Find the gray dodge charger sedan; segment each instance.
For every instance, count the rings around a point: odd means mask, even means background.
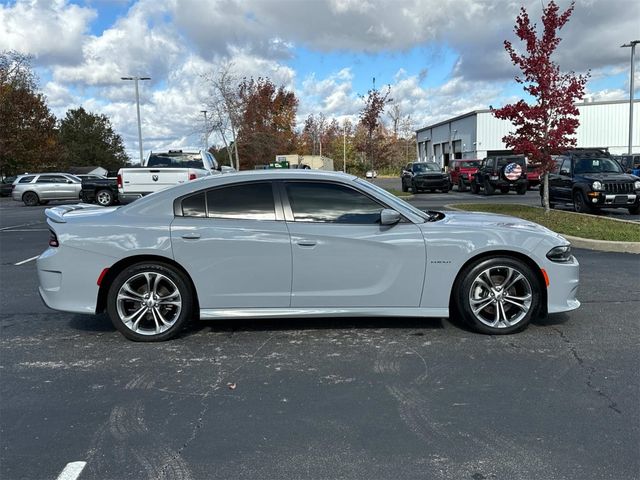
[[[56,310],[92,314],[107,311],[116,328],[132,341],[161,341],[175,336],[191,318],[368,316],[459,317],[481,333],[506,334],[522,330],[536,316],[577,309],[578,265],[565,238],[539,225],[507,216],[471,213],[423,212],[363,179],[339,173],[297,170],[242,172],[204,178],[155,193],[122,207],[60,206],[46,210],[50,231],[49,247],[38,259],[39,291],[46,305]]]

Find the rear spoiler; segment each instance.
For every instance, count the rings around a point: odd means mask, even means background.
[[[83,209],[92,208],[99,208],[95,205],[83,203],[79,204],[71,205],[64,205],[46,209],[45,212],[45,216],[51,220],[56,223],[66,223],[66,221],[63,216],[72,211]]]

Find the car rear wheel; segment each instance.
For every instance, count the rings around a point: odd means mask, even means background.
[[[540,283],[532,270],[526,263],[512,257],[499,257],[481,260],[467,267],[461,274],[456,293],[459,310],[466,322],[478,332],[488,334],[508,334],[523,330],[538,312],[540,303]]]
[[[510,189],[508,188],[510,187],[501,187],[500,190],[502,194],[508,194]]]
[[[574,210],[579,213],[593,213],[594,209],[588,203],[586,199],[581,191],[575,191],[573,195]]]
[[[402,192],[408,192],[408,189],[404,181],[401,181],[401,182],[402,187],[401,185]]]
[[[471,182],[470,187],[471,190],[473,194],[479,194],[480,192],[480,187],[476,181],[475,180]]]
[[[40,201],[38,195],[34,192],[27,192],[23,195],[22,199],[25,205],[28,206],[36,206],[38,205]]]
[[[110,286],[107,299],[107,311],[114,326],[129,340],[150,342],[167,340],[175,336],[191,318],[193,307],[193,294],[188,280],[183,273],[170,265],[159,263],[140,263],[128,267],[118,275]]]
[[[524,183],[515,188],[518,195],[525,195],[527,191],[527,187],[528,187],[527,183]]]
[[[484,195],[486,195],[488,196],[493,194],[495,190],[488,180],[485,180],[483,185],[484,189]]]
[[[96,193],[96,201],[99,205],[104,206],[108,206],[112,205],[113,201],[113,194],[108,190],[101,190]]]

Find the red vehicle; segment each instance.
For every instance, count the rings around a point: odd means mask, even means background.
[[[542,171],[540,165],[533,164],[529,164],[527,167],[527,172],[528,188],[531,188],[540,185],[541,181]]]
[[[475,159],[459,159],[451,161],[449,173],[450,173],[452,185],[457,185],[458,191],[462,192],[467,190],[474,175],[480,166],[481,160]]]

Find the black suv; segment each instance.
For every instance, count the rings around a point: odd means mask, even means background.
[[[554,158],[555,164],[553,169],[549,174],[549,201],[551,206],[560,203],[572,202],[577,213],[591,213],[601,208],[628,208],[629,212],[634,215],[640,213],[640,177],[625,173],[618,162],[613,159],[607,151],[598,149],[571,150]]]
[[[449,192],[451,186],[449,174],[443,172],[441,168],[437,163],[431,162],[410,162],[402,170],[401,175],[402,191],[407,192],[409,187],[415,194],[422,190],[429,190],[433,192],[438,189],[445,193]]]
[[[485,195],[492,195],[496,189],[505,194],[509,192],[511,188],[515,188],[516,192],[521,195],[525,194],[528,188],[527,171],[527,164],[526,157],[522,155],[505,155],[485,158],[478,170],[474,175],[471,181],[471,191],[477,195],[482,187]]]

